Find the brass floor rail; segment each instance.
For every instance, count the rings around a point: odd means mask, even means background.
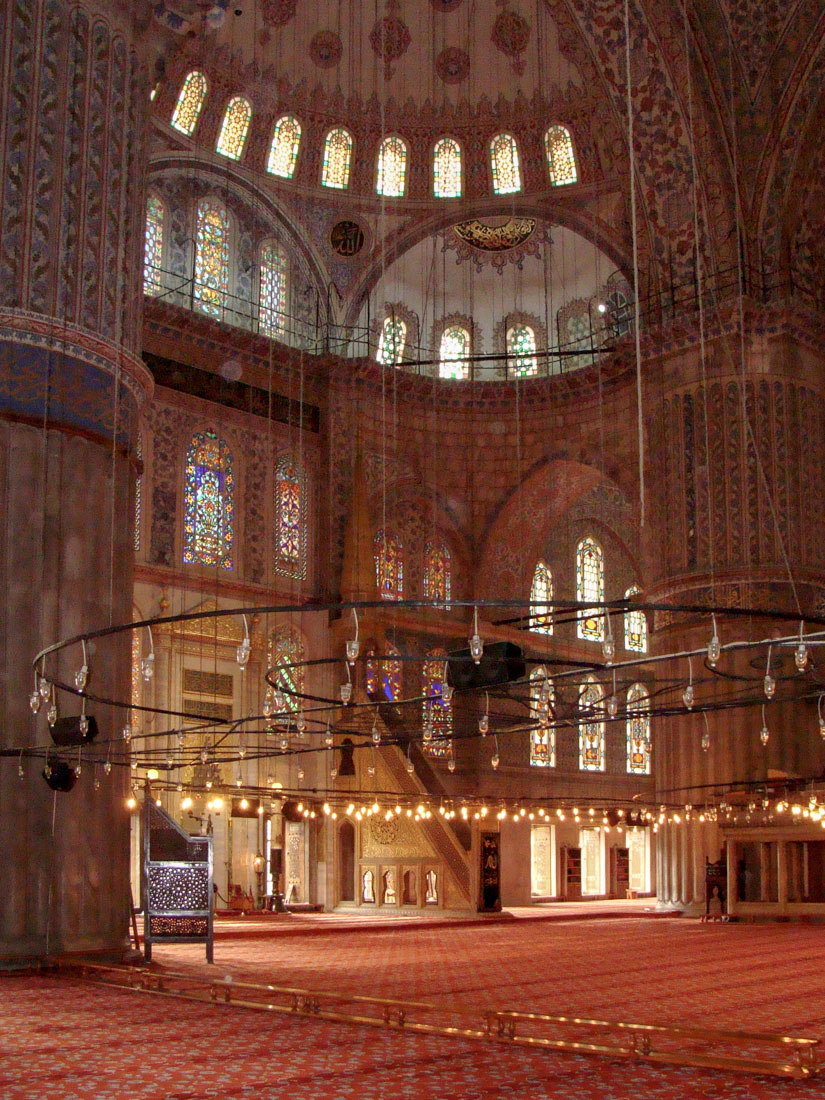
[[[815,1038],[689,1026],[653,1025],[579,1017],[437,1004],[205,977],[138,967],[74,964],[61,968],[61,973],[137,992],[280,1013],[415,1032],[506,1043],[540,1049],[638,1059],[645,1061],[805,1079],[816,1077],[821,1069],[817,1058],[820,1041]]]

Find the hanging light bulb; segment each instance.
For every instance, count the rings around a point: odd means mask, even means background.
[[[442,699],[445,704],[450,704],[453,698],[454,692],[454,687],[448,680],[448,661],[445,661],[443,674],[441,691]]]
[[[376,770],[374,764],[368,764],[367,772],[369,777],[372,778],[375,776]]]
[[[433,737],[433,727],[431,722],[428,718],[424,723],[423,730],[423,740],[426,742],[430,742]]]
[[[489,695],[487,691],[485,691],[485,713],[479,717],[478,725],[479,731],[482,737],[486,737],[489,730]]]
[[[340,685],[340,695],[342,703],[346,705],[350,702],[352,695],[352,684],[348,682]]]
[[[283,691],[279,688],[275,688],[272,695],[272,699],[274,711],[283,712],[286,708],[286,700]]]
[[[200,759],[202,764],[207,764],[209,756],[208,751],[204,746],[200,753]]]
[[[495,752],[491,758],[491,766],[494,770],[498,768],[500,761],[498,752]]]
[[[616,675],[614,669],[612,679],[612,694],[608,697],[606,706],[608,715],[611,719],[615,719],[618,711],[618,700],[616,694]]]
[[[78,723],[79,732],[85,737],[88,731],[89,727],[89,722],[85,712],[80,715]]]
[[[609,665],[612,663],[615,653],[615,645],[612,632],[612,627],[609,612],[605,609],[605,615],[607,631],[602,644],[602,650],[606,665]]]
[[[152,652],[141,659],[141,670],[144,681],[149,682],[153,678],[154,672],[154,653]]]
[[[138,764],[137,758],[133,758],[131,761],[131,769],[133,772],[137,770]]]
[[[123,728],[122,735],[124,740],[128,743],[131,741],[133,731],[131,723],[127,721]]]
[[[280,739],[280,749],[284,750],[288,749],[289,742],[287,734],[283,734]]]
[[[45,700],[49,697],[50,691],[50,685],[48,680],[42,674],[39,680],[39,693],[42,699]]]
[[[75,672],[75,683],[78,690],[82,691],[85,687],[88,680],[88,667],[85,663]]]
[[[764,691],[767,698],[772,699],[776,690],[776,683],[770,672],[771,656],[772,645],[769,645],[766,669],[766,673],[763,682]]]
[[[456,764],[454,757],[451,755],[448,760],[448,769],[452,774],[455,770]]]
[[[701,743],[701,748],[703,752],[707,752],[710,746],[710,734],[706,712],[702,712],[705,725],[705,729],[702,736]]]
[[[29,704],[32,712],[36,714],[39,712],[41,704],[41,696],[36,688],[31,694],[29,698]]]
[[[356,608],[352,608],[355,630],[355,637],[351,640],[347,640],[346,645],[346,655],[348,664],[352,666],[358,658],[359,652],[359,629],[357,612]]]
[[[692,677],[692,662],[690,654],[687,655],[689,670],[689,681],[682,694],[682,698],[686,709],[691,710],[695,701],[695,696]]]
[[[17,771],[19,778],[24,779],[25,777],[25,770],[21,760],[21,762],[18,765]]]
[[[794,652],[794,660],[797,669],[801,672],[806,669],[808,662],[808,649],[803,639],[803,633],[804,623],[800,621],[799,636],[799,640]]]
[[[721,655],[721,647],[716,623],[715,614],[712,614],[712,626],[713,632],[707,647],[707,659],[711,667],[715,667]]]
[[[330,779],[335,780],[338,775],[338,769],[334,766],[330,768]]]
[[[47,720],[50,727],[54,727],[58,718],[58,709],[56,703],[52,702],[47,712]]]
[[[268,719],[273,715],[273,701],[271,689],[268,688],[265,693],[262,708],[263,716]]]
[[[251,645],[247,619],[245,614],[242,614],[242,619],[244,631],[244,636],[236,651],[236,659],[241,671],[244,671],[248,663],[251,652]]]
[[[305,774],[304,769],[299,767],[297,771],[297,776],[298,782],[303,782]]]
[[[411,759],[408,756],[406,763],[406,769],[409,775],[413,775],[415,771],[414,765]]]
[[[483,641],[478,631],[478,609],[476,605],[474,609],[474,632],[469,641],[470,652],[473,660],[476,665],[480,664],[483,653]]]
[[[111,762],[107,759],[103,766],[104,774],[108,776],[111,772],[112,766]]]
[[[240,773],[236,777],[235,784],[237,788],[241,787],[243,783],[243,779]]]
[[[302,710],[299,710],[297,715],[296,722],[296,727],[299,735],[303,735],[306,729],[306,722],[305,717]]]
[[[324,743],[327,748],[332,747],[334,741],[333,734],[328,723],[328,725],[324,737]]]
[[[762,727],[760,733],[760,739],[762,746],[767,745],[770,736],[766,721],[765,706],[763,703],[761,708],[762,714]]]

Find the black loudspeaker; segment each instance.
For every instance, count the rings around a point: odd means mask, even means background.
[[[298,802],[294,800],[286,800],[283,805],[281,811],[284,818],[289,822],[296,823],[304,820],[304,815],[302,810],[298,810]]]
[[[59,792],[69,792],[75,784],[77,778],[74,767],[64,760],[58,757],[49,757],[42,774],[48,786],[53,790]]]
[[[518,681],[524,678],[526,671],[522,648],[510,642],[496,642],[484,646],[483,652],[479,665],[474,664],[469,648],[448,653],[448,667],[449,681],[458,690],[482,689]]]
[[[270,869],[271,875],[276,884],[281,873],[282,867],[282,857],[283,853],[281,848],[271,848],[270,853]]]
[[[52,739],[55,744],[60,746],[79,745],[91,742],[97,737],[98,728],[95,716],[87,716],[88,726],[85,733],[81,732],[80,725],[80,716],[70,716],[58,718],[54,725],[50,729]]]

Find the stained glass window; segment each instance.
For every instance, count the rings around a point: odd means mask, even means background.
[[[582,603],[602,603],[604,599],[604,569],[603,550],[593,538],[586,537],[579,542],[576,553],[576,599]],[[580,610],[577,628],[577,636],[582,639],[603,641],[605,630],[603,612],[598,608]]]
[[[263,244],[261,249],[259,303],[259,323],[261,331],[270,336],[281,336],[285,333],[288,289],[288,273],[287,256],[283,249],[274,243]]]
[[[536,340],[534,331],[529,325],[519,323],[508,329],[506,337],[508,374],[522,377],[535,376],[538,371],[538,361],[536,355]]]
[[[594,680],[590,679],[582,687],[579,698],[580,719],[579,724],[579,765],[581,770],[590,771],[605,771],[605,724],[601,717],[601,705],[603,694],[600,685]]]
[[[242,155],[248,132],[252,114],[251,104],[243,96],[235,96],[228,103],[223,119],[216,147],[217,152],[237,161]]]
[[[193,71],[188,74],[184,80],[171,120],[172,127],[187,136],[191,136],[196,125],[207,92],[207,83],[204,74],[198,71]]]
[[[138,434],[136,445],[136,457],[139,467],[135,480],[134,499],[134,548],[136,552],[140,550],[141,540],[142,505],[142,496],[143,476],[142,472],[143,456],[143,449],[142,436]]]
[[[163,290],[162,274],[164,238],[164,204],[157,195],[151,194],[147,197],[144,251],[144,294],[155,295]]]
[[[552,725],[555,694],[552,680],[548,677],[544,667],[540,666],[530,672],[530,704],[531,720],[534,724],[530,736],[530,766],[555,767],[555,730]]]
[[[184,524],[183,557],[184,563],[219,567],[226,570],[232,570],[234,511],[234,478],[232,456],[225,442],[212,431],[208,430],[194,435],[187,452],[184,475]]]
[[[402,682],[401,663],[398,657],[398,650],[388,643],[386,659],[378,661],[374,647],[368,650],[366,656],[366,669],[365,682],[366,692],[369,698],[374,701],[383,697],[387,700],[392,702],[400,699]]]
[[[574,184],[577,180],[577,169],[571,136],[568,130],[562,126],[551,126],[545,134],[545,145],[551,185],[559,185]]]
[[[530,595],[532,606],[530,611],[529,626],[530,631],[553,635],[552,604],[553,592],[551,571],[544,561],[539,561],[535,568]]]
[[[379,362],[387,366],[399,366],[402,362],[407,330],[406,323],[398,318],[391,315],[385,319],[379,339],[378,353],[377,357]]]
[[[469,365],[467,361],[470,354],[471,344],[469,331],[460,326],[454,325],[445,329],[441,337],[440,350],[439,378],[466,379],[469,374]]]
[[[443,699],[443,690],[446,660],[446,654],[439,649],[430,652],[423,666],[421,687],[422,701],[422,724],[432,728],[432,739],[421,742],[423,751],[432,757],[443,758],[450,754],[453,728],[452,717],[452,702]]]
[[[346,189],[349,183],[350,165],[352,150],[352,139],[349,133],[343,128],[335,128],[328,133],[325,140],[322,167],[322,185],[333,188]]]
[[[518,149],[514,136],[507,134],[500,134],[493,138],[490,145],[493,187],[494,193],[500,195],[516,193],[521,190],[521,184]]]
[[[627,773],[646,775],[650,774],[650,757],[651,753],[650,732],[650,702],[647,690],[640,682],[630,686],[627,696]]]
[[[133,629],[131,647],[131,702],[133,708],[141,706],[142,697],[142,688],[143,680],[141,662],[142,655],[140,633]],[[142,714],[141,710],[131,709],[130,714],[130,723],[135,731],[140,728]]]
[[[374,557],[376,573],[376,584],[382,599],[395,601],[403,599],[403,563],[401,542],[396,536],[382,528],[374,536]]]
[[[376,189],[378,194],[387,197],[401,197],[405,194],[406,177],[407,145],[400,137],[392,136],[383,140],[379,149],[377,168],[377,184]]]
[[[630,609],[625,611],[624,620],[625,648],[630,651],[642,653],[647,652],[647,621],[644,611],[640,609]],[[639,586],[633,585],[625,593],[625,599],[630,599],[641,594]]]
[[[306,480],[299,468],[289,457],[283,457],[277,464],[275,470],[275,572],[280,575],[304,580],[306,574],[306,547],[307,535],[306,512]]]
[[[424,559],[424,592],[425,598],[434,600],[444,607],[448,606],[450,598],[451,578],[451,556],[448,548],[443,541],[436,541],[428,540],[425,546]]]
[[[267,172],[286,179],[292,179],[295,171],[301,136],[301,125],[293,115],[286,115],[279,119],[275,125],[267,166]]]
[[[300,635],[295,629],[286,627],[274,630],[270,633],[268,644],[268,668],[273,673],[272,679],[283,692],[287,707],[292,711],[297,711],[301,704],[300,696],[304,689],[304,651]]]
[[[433,184],[435,197],[442,198],[460,197],[462,192],[461,165],[461,150],[458,142],[451,138],[442,138],[435,144],[433,163]]]
[[[193,298],[199,309],[211,316],[222,317],[228,291],[229,273],[229,247],[230,225],[228,211],[211,199],[204,199],[198,203],[195,249],[195,272]]]

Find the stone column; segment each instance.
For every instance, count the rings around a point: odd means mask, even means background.
[[[32,658],[39,649],[61,638],[131,620],[134,457],[138,410],[152,384],[139,359],[144,142],[148,87],[136,46],[135,15],[146,11],[145,4],[70,4],[57,0],[19,0],[6,5],[2,44],[0,94],[0,475],[0,599],[2,714],[0,729],[0,831],[4,882],[0,894],[0,966],[76,951],[116,954],[126,943],[129,914],[129,818],[124,806],[130,772],[125,760],[105,775],[103,765],[109,741],[123,726],[124,712],[90,702],[101,729],[94,747],[84,750],[81,773],[72,792],[53,794],[40,774],[51,740],[43,706],[38,716],[31,713]],[[128,635],[89,646],[89,692],[128,701],[130,668]],[[83,659],[79,646],[47,665],[48,674],[70,682]],[[67,694],[60,699],[61,714],[79,714],[79,699]],[[77,749],[63,753],[77,764]]]

